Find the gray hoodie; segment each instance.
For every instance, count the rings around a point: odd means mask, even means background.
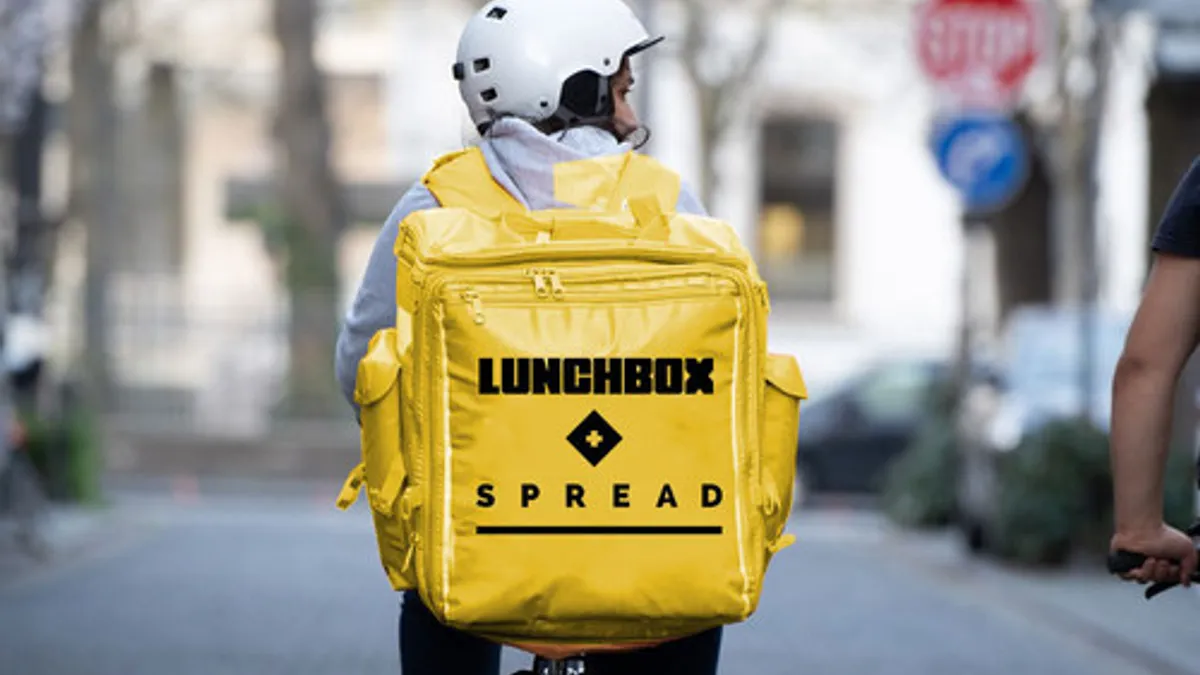
[[[489,168],[496,181],[528,208],[539,209],[570,206],[554,200],[553,166],[558,163],[627,152],[630,146],[618,143],[609,132],[591,127],[574,128],[564,133],[545,135],[526,122],[510,118],[497,121],[480,145]],[[397,266],[393,251],[399,223],[412,212],[439,207],[433,195],[418,182],[398,202],[384,224],[370,255],[360,287],[346,315],[336,348],[336,374],[343,393],[353,406],[358,363],[365,354],[370,340],[377,331],[394,325],[396,318],[395,282]],[[677,210],[682,213],[706,215],[704,208],[685,185],[681,191]]]

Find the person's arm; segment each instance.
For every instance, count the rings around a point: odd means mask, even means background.
[[[1153,243],[1155,260],[1114,377],[1110,448],[1113,476],[1115,531],[1109,547],[1146,556],[1142,567],[1121,575],[1126,579],[1147,582],[1179,581],[1187,586],[1197,564],[1197,552],[1189,536],[1163,522],[1163,481],[1170,442],[1173,406],[1179,377],[1200,337],[1200,161],[1194,162],[1167,205]]]
[[[393,249],[399,225],[410,213],[439,206],[437,201],[427,189],[417,184],[403,196],[385,222],[376,240],[354,299],[346,314],[336,345],[335,364],[336,375],[343,394],[357,413],[358,407],[354,399],[358,365],[365,354],[372,338],[378,331],[396,325],[396,281],[397,265]]]
[[[1119,533],[1157,533],[1163,524],[1163,477],[1168,449],[1176,384],[1200,336],[1200,259],[1160,253],[1156,257],[1141,304],[1136,314],[1114,376],[1111,436],[1116,528]]]

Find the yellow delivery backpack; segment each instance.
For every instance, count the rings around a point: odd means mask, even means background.
[[[359,368],[356,397],[361,409],[363,463],[352,472],[338,504],[347,509],[365,485],[384,569],[394,590],[414,589],[444,624],[501,641],[559,644],[623,644],[673,638],[746,620],[756,609],[769,559],[794,539],[783,531],[791,509],[800,400],[807,396],[796,359],[767,352],[768,290],[732,228],[719,220],[676,213],[679,175],[637,153],[558,165],[555,197],[580,208],[528,211],[494,182],[477,148],[443,156],[423,180],[443,207],[414,213],[403,220],[396,243],[398,324],[375,335]]]

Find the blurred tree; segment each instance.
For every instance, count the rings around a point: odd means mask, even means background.
[[[120,195],[116,181],[117,151],[115,139],[118,120],[115,98],[115,50],[105,31],[105,19],[115,0],[90,0],[83,6],[79,25],[72,40],[70,64],[72,91],[69,107],[69,130],[71,153],[69,209],[73,216],[82,218],[86,224],[85,323],[85,339],[89,347],[84,352],[91,402],[105,407],[113,402],[112,381],[109,348],[109,295],[113,241],[112,233],[116,231]]]
[[[44,63],[53,38],[53,30],[45,11],[45,4],[39,0],[4,0],[0,5],[0,159],[0,202],[5,210],[0,220],[4,225],[6,273],[4,277],[6,292],[5,313],[13,312],[41,316],[52,248],[44,245],[47,234],[40,203],[41,191],[40,172],[47,106],[41,90]]]
[[[279,92],[273,130],[277,145],[277,209],[259,218],[266,231],[267,240],[290,292],[290,392],[284,409],[292,416],[325,412],[336,393],[333,358],[337,326],[337,244],[347,222],[342,196],[330,159],[331,127],[327,114],[323,76],[314,56],[318,13],[317,0],[274,0],[273,27],[280,50]]]
[[[10,384],[17,384],[23,416],[36,415],[25,423],[38,427],[45,420],[36,395],[42,369],[36,365],[48,349],[41,327],[55,253],[59,219],[46,218],[42,210],[41,173],[49,105],[41,90],[47,61],[69,41],[73,85],[70,105],[69,134],[72,147],[69,208],[86,222],[88,253],[106,250],[115,219],[114,140],[115,111],[112,100],[112,53],[102,25],[112,0],[1,0],[0,9],[0,227],[3,231],[4,268],[0,275],[0,303],[6,347],[23,337],[23,359],[22,368],[12,383],[6,377],[0,388],[6,398],[12,393]],[[99,265],[89,258],[87,277],[87,358],[94,405],[110,401],[103,299],[106,295],[107,282],[102,254]],[[62,488],[67,474],[96,476],[86,463],[97,455],[85,451],[73,453],[58,445],[54,452],[42,446],[41,465],[54,497],[65,496]],[[94,424],[82,431],[90,438],[103,436]]]
[[[41,89],[46,63],[64,39],[72,41],[72,73],[75,83],[71,132],[73,146],[72,207],[97,232],[103,232],[113,217],[111,185],[111,151],[111,126],[115,118],[106,114],[105,102],[111,95],[111,61],[101,29],[101,17],[110,0],[4,0],[0,5],[0,189],[5,239],[3,309],[8,327],[20,320],[22,326],[37,326],[43,321],[46,297],[51,278],[60,218],[46,218],[41,205],[42,160],[49,107]],[[88,267],[89,308],[88,343],[103,344],[102,303],[90,301],[104,297],[103,265]],[[103,350],[97,349],[91,355],[99,388],[104,389]],[[105,236],[90,236],[89,247],[104,245]]]
[[[27,116],[33,91],[39,86],[41,78],[41,66],[48,36],[48,28],[42,3],[38,0],[3,0],[0,4],[0,141],[10,145],[12,135],[20,131]],[[4,169],[10,168],[6,162]]]
[[[754,83],[754,72],[766,54],[773,17],[785,6],[785,0],[761,0],[736,4],[738,13],[749,10],[752,25],[747,47],[739,53],[730,48],[728,35],[720,34],[731,4],[717,0],[683,0],[684,23],[681,52],[682,63],[695,91],[699,120],[698,154],[702,163],[699,183],[695,186],[700,200],[711,208],[710,200],[716,192],[720,178],[716,165],[716,153],[739,112],[745,107],[747,94]]]

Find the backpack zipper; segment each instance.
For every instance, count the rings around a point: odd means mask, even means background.
[[[483,305],[479,293],[475,290],[470,288],[462,291],[461,296],[470,306],[470,311],[473,320],[476,325],[481,325],[485,323],[485,317],[483,313]]]
[[[750,355],[744,365],[750,371],[744,380],[752,383],[761,379],[762,375],[757,354],[766,347],[760,343],[756,330],[756,316],[759,311],[770,311],[766,295],[767,290],[764,283],[756,283],[734,272],[726,262],[697,263],[693,257],[686,265],[715,272],[714,277],[731,280],[747,301],[744,322]],[[750,457],[749,473],[750,503],[752,508],[761,508],[763,493],[761,460],[749,449],[761,441],[759,432],[753,425],[743,426],[740,434],[746,444],[743,449]],[[565,297],[567,289],[556,269],[527,268],[524,275],[533,283],[535,296],[541,299]],[[456,266],[474,266],[483,262],[475,260],[468,262],[462,259],[452,261],[444,259],[434,262],[433,269],[422,275],[417,284],[426,286],[426,295],[436,297],[449,282],[447,272],[435,269],[439,263],[449,263]],[[579,281],[611,280],[614,284],[626,280],[677,276],[681,270],[677,267],[661,275],[640,273],[620,274],[581,274]],[[469,305],[473,320],[478,326],[486,322],[485,307],[476,287],[468,286],[459,295]],[[512,275],[489,274],[477,276],[476,281],[485,284],[493,279],[498,283],[512,284]],[[426,365],[426,384],[430,397],[436,393],[432,390],[434,358],[422,358]],[[758,404],[755,396],[751,395],[746,398],[746,419],[756,419]],[[446,568],[435,571],[442,587],[443,601],[448,597]],[[739,543],[740,565],[748,575],[746,553]],[[431,536],[434,523],[433,515],[427,515],[425,524]],[[744,515],[738,511],[739,529],[744,526],[754,528],[752,521],[743,524]],[[423,478],[430,493],[435,489],[426,470]],[[580,256],[563,262],[579,264],[588,256]],[[428,431],[431,440],[438,431],[430,424]],[[673,258],[669,251],[655,262],[661,263],[663,258]],[[746,532],[753,542],[756,538],[752,532]],[[736,269],[745,270],[744,265],[732,265]],[[419,307],[415,314],[424,314]],[[443,520],[450,514],[442,513]],[[417,319],[414,315],[414,332]],[[638,262],[649,262],[643,258]],[[715,258],[724,258],[718,254]]]
[[[526,276],[532,279],[536,295],[540,298],[546,298],[549,294],[549,289],[545,277],[544,271],[539,269],[527,269],[525,272]]]
[[[549,272],[550,283],[553,295],[556,300],[561,300],[565,294],[565,288],[562,283],[557,271],[551,269]]]

